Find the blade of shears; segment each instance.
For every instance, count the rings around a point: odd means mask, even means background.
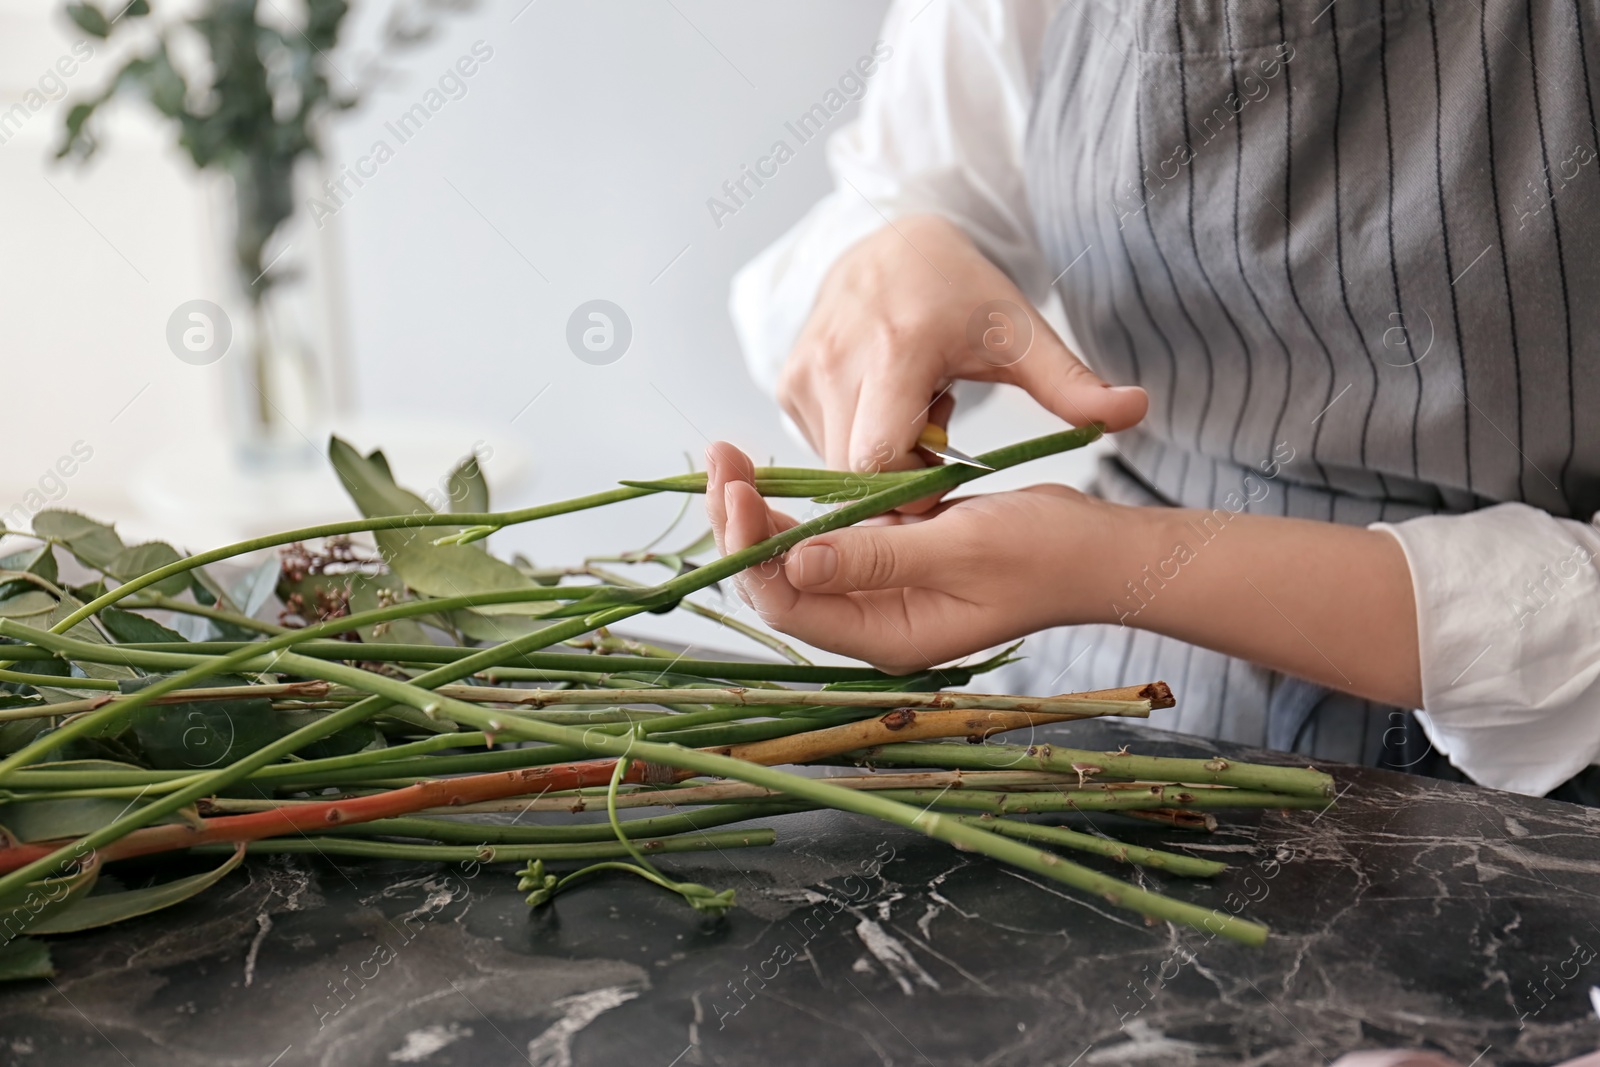
[[[918,439],[918,445],[945,460],[985,470],[995,469],[949,444],[946,430],[930,422],[923,430]]]

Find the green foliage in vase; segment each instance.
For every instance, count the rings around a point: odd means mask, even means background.
[[[234,186],[236,208],[233,265],[247,294],[258,304],[270,284],[293,276],[286,271],[265,276],[264,251],[276,230],[294,213],[294,176],[301,160],[321,153],[320,131],[327,115],[356,106],[362,90],[330,60],[351,7],[346,0],[302,0],[289,15],[278,4],[246,0],[204,0],[194,17],[165,22],[153,15],[149,0],[134,0],[111,12],[88,0],[67,5],[67,15],[82,32],[98,39],[142,34],[144,38],[101,90],[74,103],[66,115],[64,140],[56,156],[88,159],[97,148],[92,119],[102,107],[121,96],[141,99],[178,129],[178,143],[198,169],[225,172]],[[427,11],[470,8],[472,0],[424,0],[421,13],[404,4],[392,10],[382,38],[385,46],[397,47],[426,41],[434,28]],[[184,63],[175,58],[195,55],[194,44],[204,56],[202,63]],[[371,65],[356,76],[365,81]]]

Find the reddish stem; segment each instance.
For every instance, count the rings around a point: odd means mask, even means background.
[[[322,802],[294,804],[262,812],[202,819],[199,823],[181,823],[140,828],[100,850],[99,857],[105,862],[219,842],[242,842],[405,815],[428,808],[454,806],[535,793],[540,794],[608,784],[615,768],[615,760],[594,760],[429,781],[373,795]],[[0,847],[0,875],[16,870],[71,843],[66,839]],[[630,765],[622,781],[633,784],[662,781],[664,769],[636,761]],[[668,770],[667,782],[678,776]]]

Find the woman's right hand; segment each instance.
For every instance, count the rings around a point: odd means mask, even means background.
[[[937,215],[917,215],[898,220],[852,246],[831,268],[780,379],[777,399],[830,467],[865,472],[923,466],[914,442],[929,420],[942,425],[950,412],[947,388],[956,380],[1007,382],[1022,387],[1040,404],[1074,426],[1098,420],[1115,432],[1139,422],[1149,405],[1145,391],[1135,386],[1108,387],[1071,352],[1005,274],[985,257],[958,226]]]

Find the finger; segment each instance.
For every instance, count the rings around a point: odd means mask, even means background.
[[[705,454],[707,473],[707,487],[705,497],[705,507],[719,551],[726,554],[725,531],[727,516],[725,501],[725,485],[731,480],[753,481],[753,464],[741,450],[726,442],[716,442],[708,447]]]
[[[822,446],[818,449],[827,467],[837,470],[853,470],[851,458],[851,428],[858,402],[858,396],[847,388],[829,389],[820,401],[818,419],[821,426]]]
[[[1102,422],[1110,433],[1123,430],[1139,422],[1148,410],[1148,395],[1139,386],[1113,386],[1103,380],[1084,364],[1035,313],[1037,335],[1030,350],[1019,360],[1002,371],[1000,378],[1022,387],[1041,405],[1074,426],[1082,426],[1092,422]]]
[[[895,526],[858,527],[837,531],[807,540],[791,552],[784,571],[792,587],[806,594],[836,594],[916,587],[938,587],[951,577],[952,553],[949,541],[934,522],[914,522]]]
[[[936,396],[928,410],[927,425],[947,428],[955,406],[954,382],[946,384]],[[901,506],[895,510],[898,514],[919,515],[928,512],[939,504],[943,494],[935,494]],[[919,446],[914,453],[924,465],[935,465],[942,462],[938,457]]]
[[[793,422],[806,441],[818,455],[822,455],[824,436],[819,413],[810,390],[809,377],[785,374],[779,385],[777,396],[780,406]]]
[[[777,518],[749,481],[731,480],[724,484],[726,523],[724,535],[728,552],[737,552],[763,541],[779,532]],[[736,583],[747,602],[766,620],[778,626],[783,615],[793,607],[799,595],[788,580],[780,563],[769,560],[741,572],[736,578]]]
[[[919,365],[922,361],[903,360],[893,367],[882,365],[869,371],[862,380],[850,430],[849,455],[850,469],[859,472],[910,469],[925,464],[915,453],[916,441],[928,419],[932,399],[941,390],[936,367]]]

